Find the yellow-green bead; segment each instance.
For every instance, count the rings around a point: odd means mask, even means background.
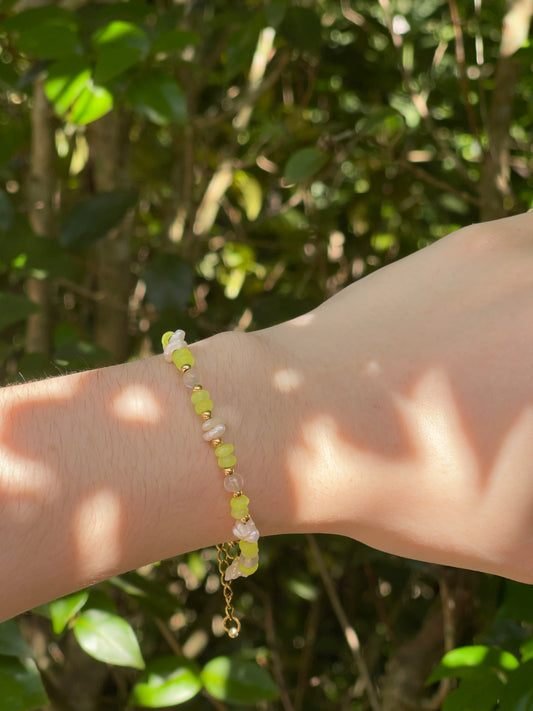
[[[193,392],[191,396],[191,401],[194,405],[204,400],[209,400],[210,396],[208,391],[204,389],[200,390],[198,390]]]
[[[164,333],[161,340],[163,348],[165,348],[173,334],[172,330]]]
[[[254,558],[258,553],[258,542],[250,542],[243,540],[239,540],[239,547],[242,554],[247,558]]]
[[[215,453],[218,458],[227,456],[231,454],[234,450],[234,446],[229,443],[219,444],[215,449]]]
[[[236,462],[236,457],[232,454],[226,456],[218,458],[218,465],[222,468],[229,468],[234,466]]]
[[[249,505],[250,500],[246,495],[242,494],[236,497],[232,497],[230,501],[231,507],[233,509],[238,508],[242,508]]]
[[[189,349],[185,348],[181,348],[173,352],[172,357],[174,363],[179,370],[185,365],[193,366],[195,361],[193,356]]]
[[[239,520],[249,516],[249,512],[248,507],[244,507],[243,509],[233,509],[231,513],[231,515],[234,519]]]
[[[239,563],[239,570],[241,574],[242,575],[246,577],[252,575],[258,568],[258,564],[257,564],[252,568],[247,568],[241,563]]]
[[[231,513],[232,517],[236,519],[240,519],[244,517],[249,515],[248,509],[249,499],[246,495],[240,495],[231,499]]]
[[[196,403],[195,405],[195,409],[196,413],[201,414],[208,411],[211,411],[213,407],[213,402],[209,399],[203,399]]]

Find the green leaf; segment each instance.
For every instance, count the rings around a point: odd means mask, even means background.
[[[0,626],[0,655],[11,656],[22,658],[31,657],[32,651],[23,638],[17,623],[14,619],[1,623]]]
[[[152,258],[146,265],[143,272],[143,279],[146,285],[146,292],[147,298],[160,312],[166,308],[175,309],[182,309],[187,305],[193,289],[193,275],[190,265],[175,255],[161,253]]]
[[[327,161],[327,156],[316,148],[310,147],[299,150],[290,157],[285,167],[284,174],[284,179],[286,183],[291,184],[298,183],[307,180],[320,171]]]
[[[254,221],[258,217],[262,207],[262,190],[261,185],[257,179],[245,171],[239,170],[235,172],[233,179],[233,185],[239,194],[238,201],[240,205],[244,210],[248,221]]]
[[[137,598],[141,606],[152,614],[162,619],[168,618],[181,607],[180,602],[161,582],[147,578],[135,571],[131,571],[109,579],[109,582],[129,595]]]
[[[70,620],[83,608],[89,597],[89,592],[85,589],[53,601],[49,604],[54,634],[59,634],[63,631]]]
[[[139,27],[133,23],[121,21],[111,21],[93,34],[92,43],[96,53],[96,65],[94,74],[95,82],[101,84],[118,75],[139,62],[148,52],[150,48],[150,42],[145,32]]]
[[[198,46],[201,42],[201,38],[196,32],[176,29],[172,29],[159,35],[152,43],[152,54],[163,53],[168,54],[174,52],[182,52],[187,46]]]
[[[226,61],[225,74],[228,81],[234,77],[240,72],[248,72],[257,44],[259,35],[265,24],[265,20],[262,13],[256,12],[246,17],[246,22],[231,37],[228,43],[225,57]]]
[[[70,58],[67,60],[63,60],[53,63],[48,69],[48,75],[44,85],[46,95],[49,100],[54,106],[56,113],[61,116],[67,113],[70,109],[83,90],[89,85],[91,77],[91,70],[85,59]]]
[[[93,80],[89,78],[71,108],[68,118],[70,122],[80,125],[85,125],[94,121],[108,113],[113,107],[113,96],[105,87],[99,86],[94,84]]]
[[[310,577],[301,574],[297,577],[293,576],[286,578],[286,586],[292,593],[304,600],[311,601],[316,600],[319,594],[319,590],[315,584],[312,581]]]
[[[122,618],[117,615],[96,609],[90,609],[81,612],[74,622],[73,629],[76,639],[84,651],[92,657],[101,661],[121,666],[126,666],[141,669],[145,666],[136,636],[131,626]]]
[[[136,204],[137,196],[135,191],[122,189],[103,193],[82,202],[75,206],[67,216],[61,231],[60,242],[63,246],[75,249],[85,248],[104,237],[109,231],[120,223],[128,211]]]
[[[289,7],[286,12],[280,27],[279,32],[288,42],[301,51],[318,52],[320,49],[322,41],[322,31],[320,19],[314,10],[309,7]]]
[[[22,661],[9,657],[0,657],[0,711],[28,711],[37,709],[49,703],[49,701],[43,686],[40,675],[33,660],[29,659]]]
[[[457,648],[447,653],[425,683],[430,684],[443,678],[468,676],[472,668],[483,668],[506,671],[510,671],[520,666],[517,658],[509,652],[493,647],[482,645],[471,645]]]
[[[19,33],[15,44],[20,50],[35,57],[52,59],[65,57],[71,55],[81,54],[83,50],[77,31],[77,23],[72,12],[52,5],[27,9],[9,18],[3,25],[3,31]]]
[[[522,643],[520,647],[520,651],[522,659],[522,662],[528,661],[533,658],[533,636]]]
[[[40,307],[25,296],[8,292],[0,292],[0,331],[17,322],[25,319],[32,314],[39,311]]]
[[[206,664],[201,673],[201,679],[207,691],[218,700],[239,705],[248,705],[263,702],[273,701],[279,697],[279,689],[268,672],[254,662],[230,658],[225,656],[221,656],[213,659]]]
[[[181,88],[175,80],[163,72],[154,70],[143,75],[131,85],[126,94],[127,99],[136,112],[158,125],[181,124],[185,123],[187,116],[186,98]]]
[[[533,659],[524,663],[510,674],[500,697],[500,705],[497,711],[531,711],[533,708]]]
[[[494,674],[489,674],[482,677],[477,676],[470,679],[466,679],[462,680],[459,688],[452,691],[446,698],[442,707],[442,711],[492,711],[496,705],[504,687],[503,682]]]
[[[202,689],[202,683],[200,679],[200,669],[194,662],[183,657],[173,656],[168,656],[155,660],[149,664],[133,688],[130,703],[149,708],[158,708],[181,704],[193,698]]]

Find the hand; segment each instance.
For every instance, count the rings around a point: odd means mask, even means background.
[[[275,466],[285,472],[290,485],[283,492],[290,501],[286,527],[341,533],[399,555],[486,571],[533,583],[533,212],[468,227],[355,283],[306,316],[256,334],[270,352],[272,366],[264,384],[271,389],[270,415],[284,425],[274,438]]]

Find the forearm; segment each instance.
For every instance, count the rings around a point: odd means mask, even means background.
[[[4,583],[0,595],[0,618],[4,618],[111,575],[154,561],[232,538],[228,496],[222,485],[223,477],[211,447],[202,440],[200,423],[176,368],[159,356],[140,361],[6,388],[0,391],[0,541],[0,569]],[[283,492],[283,485],[271,486],[254,472],[255,460],[253,449],[254,428],[246,425],[249,409],[259,407],[253,365],[258,365],[259,353],[253,336],[224,334],[193,345],[204,386],[212,392],[216,411],[228,419],[227,441],[234,442],[255,518],[262,533],[272,533],[283,512],[277,504],[277,496]]]

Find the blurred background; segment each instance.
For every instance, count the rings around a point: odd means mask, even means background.
[[[221,331],[261,329],[308,311],[350,283],[464,225],[532,208],[533,49],[529,39],[533,0],[127,0],[115,2],[0,0],[0,372],[3,385],[141,358],[160,351],[160,333],[179,324],[193,341]],[[247,618],[238,643],[223,637],[215,550],[209,549],[123,575],[0,625],[0,711],[115,711],[140,708],[317,710],[390,711],[526,711],[533,708],[533,590],[490,576],[399,559],[341,538],[292,536],[264,541],[260,573],[238,586],[237,609]]]

